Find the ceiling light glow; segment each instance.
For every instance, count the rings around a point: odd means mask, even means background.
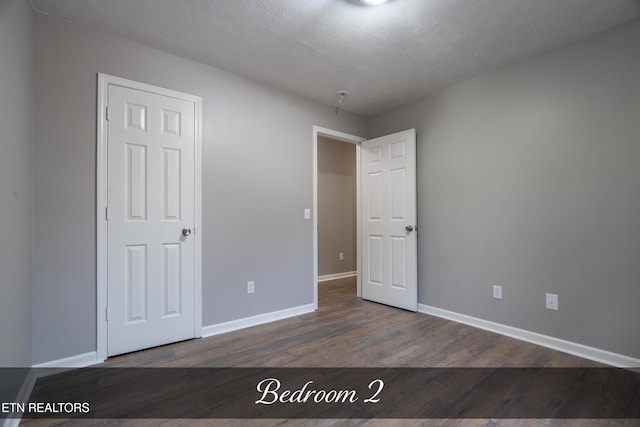
[[[384,3],[386,3],[387,0],[360,0],[360,2],[365,4],[368,5],[380,5]]]

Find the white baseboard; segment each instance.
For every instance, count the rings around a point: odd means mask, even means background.
[[[36,381],[38,377],[33,370],[29,370],[29,371],[21,386],[20,390],[18,392],[14,401],[20,403],[24,403],[28,402]],[[1,426],[5,427],[18,427],[21,421],[21,414],[17,413],[10,414],[10,418],[5,419]]]
[[[69,369],[86,367],[100,363],[104,361],[98,358],[96,350],[82,354],[72,356],[39,364],[33,365],[34,368],[64,368]],[[38,377],[43,376],[38,373]]]
[[[283,310],[263,314],[240,319],[213,325],[202,327],[202,337],[204,338],[238,330],[249,327],[255,326],[304,314],[310,313],[315,311],[314,303]]]
[[[19,427],[22,418],[18,415],[13,415],[11,416],[16,416],[16,418],[8,418],[2,421],[1,426],[4,427]]]
[[[318,283],[327,281],[353,277],[357,276],[357,271],[352,271],[350,272],[345,272],[326,275],[320,276],[318,276]]]
[[[621,368],[640,368],[640,359],[635,358],[588,346],[541,334],[482,319],[434,307],[422,304],[418,304],[418,311],[422,313],[454,321],[507,336],[567,353],[583,358]]]
[[[3,427],[19,427],[19,425],[21,421],[21,417],[17,418],[8,418],[2,421],[2,424],[0,424]]]
[[[15,402],[28,402],[36,382],[38,378],[61,372],[63,370],[79,368],[85,367],[99,363],[103,361],[98,359],[96,351],[91,352],[33,365],[32,369],[30,370],[21,387],[16,398]],[[1,427],[18,427],[21,420],[20,414],[11,414],[17,418],[10,418],[5,420]]]

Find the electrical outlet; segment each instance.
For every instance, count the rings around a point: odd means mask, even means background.
[[[340,252],[342,253],[339,253],[339,260],[343,261],[344,259],[344,253]]]
[[[305,208],[304,211],[304,219],[307,220],[311,219],[311,210],[309,208]]]
[[[494,285],[493,288],[493,298],[496,299],[502,299],[502,286],[496,285]]]
[[[247,282],[247,293],[249,294],[253,294],[255,291],[255,285],[254,281],[251,281]]]
[[[554,294],[546,293],[546,309],[558,311],[558,295]]]

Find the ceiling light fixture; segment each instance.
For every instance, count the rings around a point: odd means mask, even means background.
[[[373,5],[371,6],[380,5],[386,3],[387,0],[360,0],[360,2],[366,5]]]
[[[340,107],[345,99],[349,94],[349,92],[345,90],[340,90],[335,94],[338,99],[338,105],[335,110],[334,113],[337,115],[340,109]]]
[[[338,98],[338,103],[341,104],[342,104],[345,98],[348,97],[349,93],[349,92],[345,90],[341,90],[335,93]]]

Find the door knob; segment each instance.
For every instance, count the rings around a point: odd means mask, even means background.
[[[410,233],[414,230],[414,227],[410,225],[409,225],[405,227],[405,230]]]
[[[187,228],[183,228],[182,233],[182,235],[186,237],[190,235],[192,231],[190,230],[192,229]]]

